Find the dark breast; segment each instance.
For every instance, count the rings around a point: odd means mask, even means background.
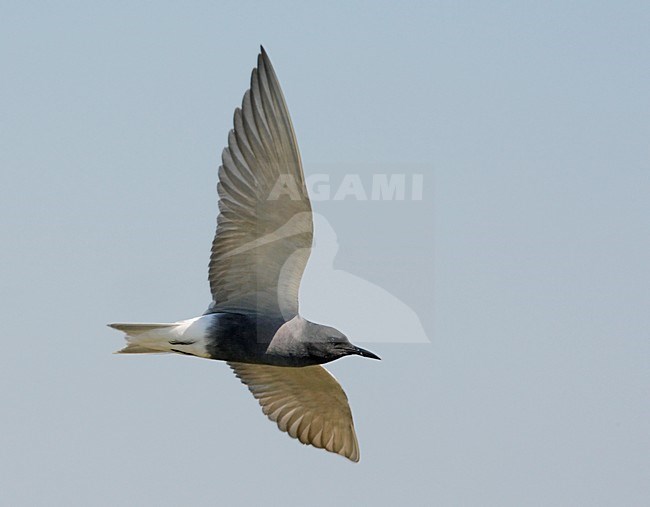
[[[214,315],[213,323],[208,332],[208,338],[207,349],[212,359],[241,362],[270,364],[267,350],[271,341],[280,327],[284,324],[285,320],[260,316],[232,313],[219,313]]]

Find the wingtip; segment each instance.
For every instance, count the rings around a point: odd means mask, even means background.
[[[341,449],[335,450],[323,449],[334,453],[340,456],[353,463],[358,463],[360,460],[360,454],[358,444],[355,439],[355,444],[353,449],[351,451],[343,448]]]
[[[258,67],[262,64],[265,66],[271,66],[270,61],[270,59],[267,52],[264,47],[260,44],[260,52],[258,58]]]
[[[350,462],[355,463],[359,463],[360,459],[360,455],[358,454],[351,456],[343,456],[346,457]]]

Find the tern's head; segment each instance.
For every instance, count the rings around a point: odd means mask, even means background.
[[[365,357],[376,359],[380,359],[377,355],[365,349],[353,345],[344,334],[332,327],[309,322],[306,327],[307,335],[305,339],[308,343],[308,347],[312,355],[322,357],[325,362],[331,361],[347,355],[359,355]]]

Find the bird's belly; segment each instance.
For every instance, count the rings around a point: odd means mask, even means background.
[[[174,352],[207,358],[211,358],[207,348],[210,327],[213,315],[204,315],[199,317],[178,322],[176,326],[168,332],[166,337],[169,349]]]
[[[206,348],[209,355],[212,359],[237,362],[259,364],[274,364],[286,366],[293,365],[291,359],[278,356],[268,350],[278,328],[282,325],[283,321],[259,316],[228,313],[212,314],[211,328],[209,328]]]

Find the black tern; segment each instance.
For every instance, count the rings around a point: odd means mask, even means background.
[[[351,412],[345,392],[333,376],[320,365],[350,355],[379,359],[375,354],[350,343],[344,334],[333,328],[308,321],[299,315],[298,295],[300,282],[311,250],[313,234],[312,211],[292,123],[277,77],[265,49],[261,48],[256,67],[252,72],[249,90],[245,92],[241,108],[234,110],[234,127],[229,133],[218,174],[219,215],[209,263],[209,280],[213,301],[202,316],[172,323],[115,323],[108,326],[126,333],[127,346],[117,353],[175,353],[225,361],[258,401],[264,413],[284,432],[303,443],[335,453],[357,462],[360,456]]]

